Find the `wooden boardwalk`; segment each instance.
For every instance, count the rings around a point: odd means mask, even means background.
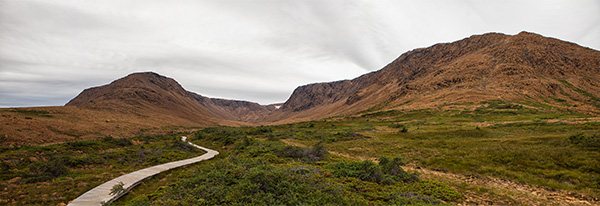
[[[90,190],[77,198],[67,205],[78,206],[85,206],[92,205],[97,206],[106,203],[114,201],[125,194],[128,191],[139,184],[144,180],[155,175],[168,170],[206,160],[210,159],[219,154],[217,151],[199,146],[187,141],[187,137],[183,136],[181,140],[195,147],[206,151],[207,153],[197,157],[178,161],[171,162],[139,170],[116,178],[102,184]],[[121,182],[123,183],[124,193],[110,195],[109,193],[113,186],[118,184]]]

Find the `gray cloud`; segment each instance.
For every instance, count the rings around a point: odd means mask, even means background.
[[[442,42],[450,42],[476,34],[495,32],[514,34],[525,30],[573,42],[596,49],[600,49],[600,2],[596,0],[515,1],[465,0],[461,1],[427,0],[420,1],[314,0],[258,0],[254,1],[234,0],[205,1],[187,0],[162,1],[156,0],[114,0],[92,1],[58,0],[0,0],[0,107],[55,105],[62,105],[86,88],[109,83],[113,80],[136,71],[153,71],[176,79],[187,89],[203,95],[214,97],[249,100],[265,104],[285,101],[295,87],[309,83],[353,78],[367,72],[379,69],[406,51]]]

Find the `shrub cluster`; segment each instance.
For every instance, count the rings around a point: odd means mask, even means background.
[[[600,148],[600,134],[588,135],[581,133],[577,133],[579,134],[571,135],[568,139],[568,141],[572,144],[580,146],[587,147]]]
[[[238,128],[226,127],[214,127],[210,128],[206,128],[195,133],[196,139],[204,139],[211,140],[217,142],[221,142],[225,145],[230,145],[234,144],[237,140],[242,139],[246,137],[246,133],[242,130]]]
[[[282,148],[278,148],[274,151],[279,157],[298,158],[314,162],[324,160],[327,156],[329,154],[327,150],[322,143],[323,142],[319,142],[311,148],[304,148],[293,146],[286,146]]]
[[[342,161],[328,165],[327,168],[337,177],[352,177],[367,181],[375,182],[383,184],[392,184],[396,182],[405,182],[405,183],[418,181],[418,173],[408,173],[401,168],[405,163],[401,157],[397,157],[390,159],[387,157],[383,156],[379,158],[379,164],[376,163],[370,160],[366,160],[361,162],[352,162]]]
[[[371,137],[365,136],[363,135],[358,133],[350,132],[344,131],[346,132],[338,132],[332,135],[326,135],[326,137],[324,140],[324,141],[329,143],[331,142],[346,141],[360,139],[369,138]]]
[[[49,161],[43,161],[35,162],[29,165],[29,174],[27,178],[26,177],[26,182],[32,183],[34,182],[47,181],[53,179],[53,178],[62,176],[68,173],[69,169],[66,167],[65,158],[54,158]]]
[[[177,182],[161,188],[153,193],[139,196],[127,203],[127,205],[283,205],[388,205],[443,204],[440,200],[449,201],[455,201],[461,198],[458,192],[443,184],[431,181],[416,182],[404,184],[383,185],[354,178],[333,178],[328,172],[313,166],[278,166],[264,161],[260,158],[253,158],[231,155],[224,159],[213,160],[184,177]],[[362,168],[369,170],[373,167],[372,161],[367,168]],[[395,161],[390,160],[390,165]]]

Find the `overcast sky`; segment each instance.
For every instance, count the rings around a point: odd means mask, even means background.
[[[133,72],[152,71],[175,79],[186,89],[205,96],[254,101],[263,104],[284,102],[296,87],[305,84],[354,78],[368,72],[380,69],[406,51],[439,43],[456,41],[477,34],[496,32],[515,34],[524,30],[572,42],[598,50],[600,46],[600,0],[487,1],[483,0],[459,1],[340,0],[216,0],[210,1],[188,0],[0,0],[0,107],[45,106],[63,105],[86,88],[103,85]]]

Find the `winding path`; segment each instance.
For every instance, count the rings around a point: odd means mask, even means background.
[[[187,141],[187,137],[183,135],[181,140],[195,147],[206,151],[206,153],[200,156],[188,159],[177,161],[167,163],[143,169],[118,177],[102,184],[90,190],[77,198],[67,205],[78,206],[82,205],[85,206],[92,205],[97,206],[102,204],[114,201],[125,194],[134,187],[140,184],[143,180],[165,171],[179,167],[210,159],[219,154],[217,151],[202,147]],[[123,186],[124,192],[112,195],[109,194],[114,185],[118,185],[121,181],[124,185]]]

